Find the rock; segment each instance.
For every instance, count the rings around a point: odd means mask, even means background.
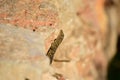
[[[0,80],[41,80],[42,77],[42,76],[45,72],[49,72],[49,61],[46,55],[44,47],[44,38],[40,35],[42,34],[37,34],[29,30],[24,29],[22,28],[18,28],[14,26],[0,24]],[[42,79],[42,80],[46,80],[44,79]]]
[[[8,69],[11,75],[7,75],[8,76],[16,80],[15,78],[17,78],[17,80],[21,79],[42,80],[55,80],[56,78],[52,76],[55,72],[63,76],[58,79],[75,80],[87,80],[92,79],[90,80],[95,80],[99,78],[101,79],[101,76],[105,70],[106,66],[106,57],[103,55],[105,54],[103,48],[104,36],[102,35],[106,34],[106,17],[103,10],[104,0],[92,0],[94,1],[88,0],[31,0],[15,0],[9,1],[3,0],[0,7],[0,23],[14,25],[13,27],[7,25],[6,24],[4,28],[2,24],[1,27],[0,33],[5,35],[0,36],[1,41],[4,46],[0,46],[2,48],[0,48],[2,52],[0,57],[2,66],[6,66],[0,68],[3,70],[0,74],[4,75],[5,77],[7,72],[8,71],[4,71]],[[63,62],[55,61],[50,65],[49,64],[49,60],[45,55],[51,45],[51,44],[58,35],[58,34],[61,29],[62,29],[64,34],[64,38],[62,42],[59,46],[55,54],[54,59],[60,60],[64,60],[63,61]],[[23,75],[19,75],[20,71],[22,71]],[[17,69],[14,73],[11,70]],[[7,79],[1,76],[3,79],[1,80]],[[65,60],[68,60],[68,62],[64,62]],[[7,63],[9,60],[11,63]],[[14,75],[16,76],[18,77],[14,77]]]

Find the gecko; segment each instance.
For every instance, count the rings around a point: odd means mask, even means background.
[[[64,35],[63,30],[60,30],[59,34],[55,40],[53,41],[55,42],[52,42],[50,47],[46,55],[47,56],[48,56],[50,60],[50,63],[51,65],[54,57],[54,55],[58,47],[61,43],[63,41]]]

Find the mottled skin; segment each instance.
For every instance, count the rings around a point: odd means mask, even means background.
[[[51,45],[46,55],[48,56],[50,60],[50,64],[52,64],[53,58],[56,51],[58,47],[62,41],[64,37],[64,34],[62,30],[60,30],[60,32],[58,36]]]

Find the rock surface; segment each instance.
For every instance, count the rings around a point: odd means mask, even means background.
[[[104,48],[103,50],[105,37],[107,31],[106,27],[107,21],[105,13],[103,8],[104,0],[94,0],[92,3],[91,0],[12,0],[10,1],[6,0],[2,0],[0,4],[0,23],[2,23],[0,26],[0,60],[1,58],[0,65],[0,80],[36,80],[92,80],[101,80],[105,79],[106,68],[107,62],[105,55]],[[68,60],[71,62],[57,62],[53,61],[52,65],[49,65],[49,59],[45,56],[51,44],[57,36],[59,32],[62,28],[63,31],[65,36],[62,42],[58,48],[54,58],[60,60]],[[53,75],[58,72],[57,78],[56,79]],[[3,25],[3,24],[7,24],[8,25]]]
[[[44,39],[40,33],[39,35],[29,30],[23,29],[24,28],[19,28],[9,25],[5,25],[1,24],[0,27],[0,80],[28,80],[26,79],[33,80],[42,80],[42,74],[45,73],[49,72],[49,61],[45,54],[44,43]]]

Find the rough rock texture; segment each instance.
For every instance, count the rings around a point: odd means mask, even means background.
[[[107,31],[107,26],[106,28],[107,21],[105,13],[103,8],[104,0],[92,0],[94,1],[88,0],[2,0],[0,4],[0,23],[2,23],[0,26],[0,60],[0,80],[28,80],[26,79],[33,80],[56,80],[58,77],[58,80],[101,80],[105,79],[107,61],[104,50],[105,38]],[[57,62],[53,61],[52,65],[49,65],[49,61],[47,57],[45,56],[51,44],[54,40],[58,34],[61,29],[63,30],[65,36],[55,55],[54,59],[65,60],[70,60],[70,62]],[[52,76],[56,73],[60,74],[61,75],[54,76]],[[8,25],[2,25],[4,24],[10,24]]]
[[[39,35],[29,30],[21,29],[23,28],[18,28],[14,26],[6,25],[2,25],[1,23],[0,28],[0,80],[26,80],[27,78],[31,80],[41,80],[42,78],[42,73],[46,73],[49,72],[49,61],[47,57],[45,55],[44,43],[44,39],[40,33]]]

